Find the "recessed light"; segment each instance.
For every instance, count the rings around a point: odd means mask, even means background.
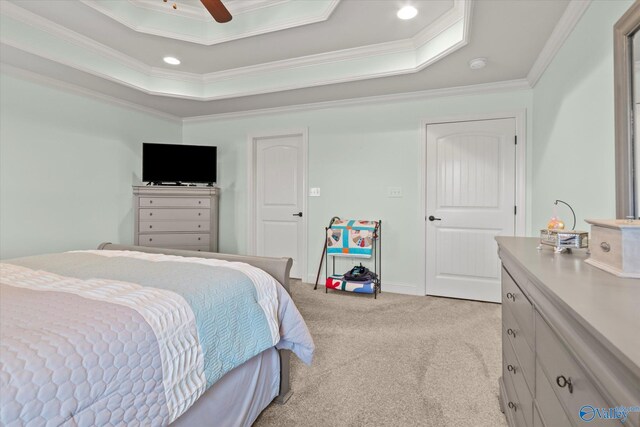
[[[469,67],[473,70],[481,69],[485,67],[487,63],[487,59],[485,58],[476,58],[469,61]]]
[[[171,65],[178,65],[182,62],[180,60],[174,57],[168,56],[167,56],[163,58],[163,60],[164,62]]]
[[[401,8],[397,13],[397,17],[401,19],[406,20],[414,18],[418,13],[417,9],[415,7],[411,6],[408,5]]]

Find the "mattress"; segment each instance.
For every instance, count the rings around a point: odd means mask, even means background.
[[[271,276],[246,264],[209,259],[191,258],[123,251],[83,251],[11,260],[1,265],[0,334],[0,422],[3,426],[58,425],[167,425],[177,419],[204,393],[228,373],[273,346],[290,349],[309,364],[315,348],[307,328],[289,296]]]

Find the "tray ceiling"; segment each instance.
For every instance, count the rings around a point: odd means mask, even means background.
[[[116,1],[86,0],[0,0],[0,38],[2,63],[55,76],[85,74],[88,78],[74,78],[101,92],[112,83],[157,100],[158,105],[171,105],[158,99],[174,100],[175,110],[182,110],[185,103],[197,101],[201,106],[213,103],[227,103],[235,107],[257,96],[306,102],[275,94],[338,93],[342,91],[321,89],[340,86],[362,89],[370,87],[372,96],[380,92],[375,82],[395,82],[384,86],[383,93],[414,86],[416,90],[444,86],[435,71],[455,59],[464,66],[448,72],[451,76],[468,74],[467,62],[477,54],[489,57],[490,67],[500,61],[503,69],[477,72],[473,84],[524,77],[568,4],[566,0],[556,2],[484,0],[413,0],[419,12],[415,20],[403,21],[396,18],[399,2],[383,0],[226,0],[225,4],[235,17],[229,24],[219,24],[213,21],[198,0],[120,0]],[[162,62],[163,56],[174,56],[183,61],[179,67],[171,67]],[[216,107],[194,108],[188,110],[212,111]],[[513,64],[503,63],[513,52]],[[454,77],[448,86],[457,85]],[[170,6],[177,2],[177,11]],[[171,111],[177,115],[191,114]]]

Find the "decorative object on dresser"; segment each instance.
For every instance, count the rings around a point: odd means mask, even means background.
[[[502,267],[502,323],[503,369],[500,381],[500,405],[510,426],[560,427],[578,426],[583,424],[608,426],[615,425],[640,427],[640,340],[637,335],[640,322],[640,280],[616,278],[583,262],[587,257],[586,252],[576,252],[559,257],[550,251],[537,251],[537,238],[497,237]]]
[[[576,219],[575,211],[568,203],[557,199],[554,203],[554,214],[552,218],[548,223],[546,229],[540,229],[540,243],[537,249],[541,250],[543,245],[554,246],[554,252],[559,253],[571,253],[572,249],[577,249],[588,248],[588,244],[589,240],[587,232],[579,231],[575,231]],[[571,211],[573,218],[573,224],[571,230],[564,230],[565,226],[564,222],[558,218],[556,207],[559,202],[567,206]]]
[[[640,220],[586,220],[591,226],[591,231],[593,246],[591,256],[585,262],[620,277],[640,278]]]
[[[218,205],[219,189],[215,187],[143,186],[134,186],[133,190],[135,198],[135,220],[134,245],[142,246],[212,252],[218,252]]]

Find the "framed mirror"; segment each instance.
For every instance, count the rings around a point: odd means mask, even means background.
[[[636,1],[614,26],[614,80],[615,102],[615,156],[616,178],[616,218],[630,218],[637,219],[640,213],[640,170],[640,142],[640,76],[640,1]]]

